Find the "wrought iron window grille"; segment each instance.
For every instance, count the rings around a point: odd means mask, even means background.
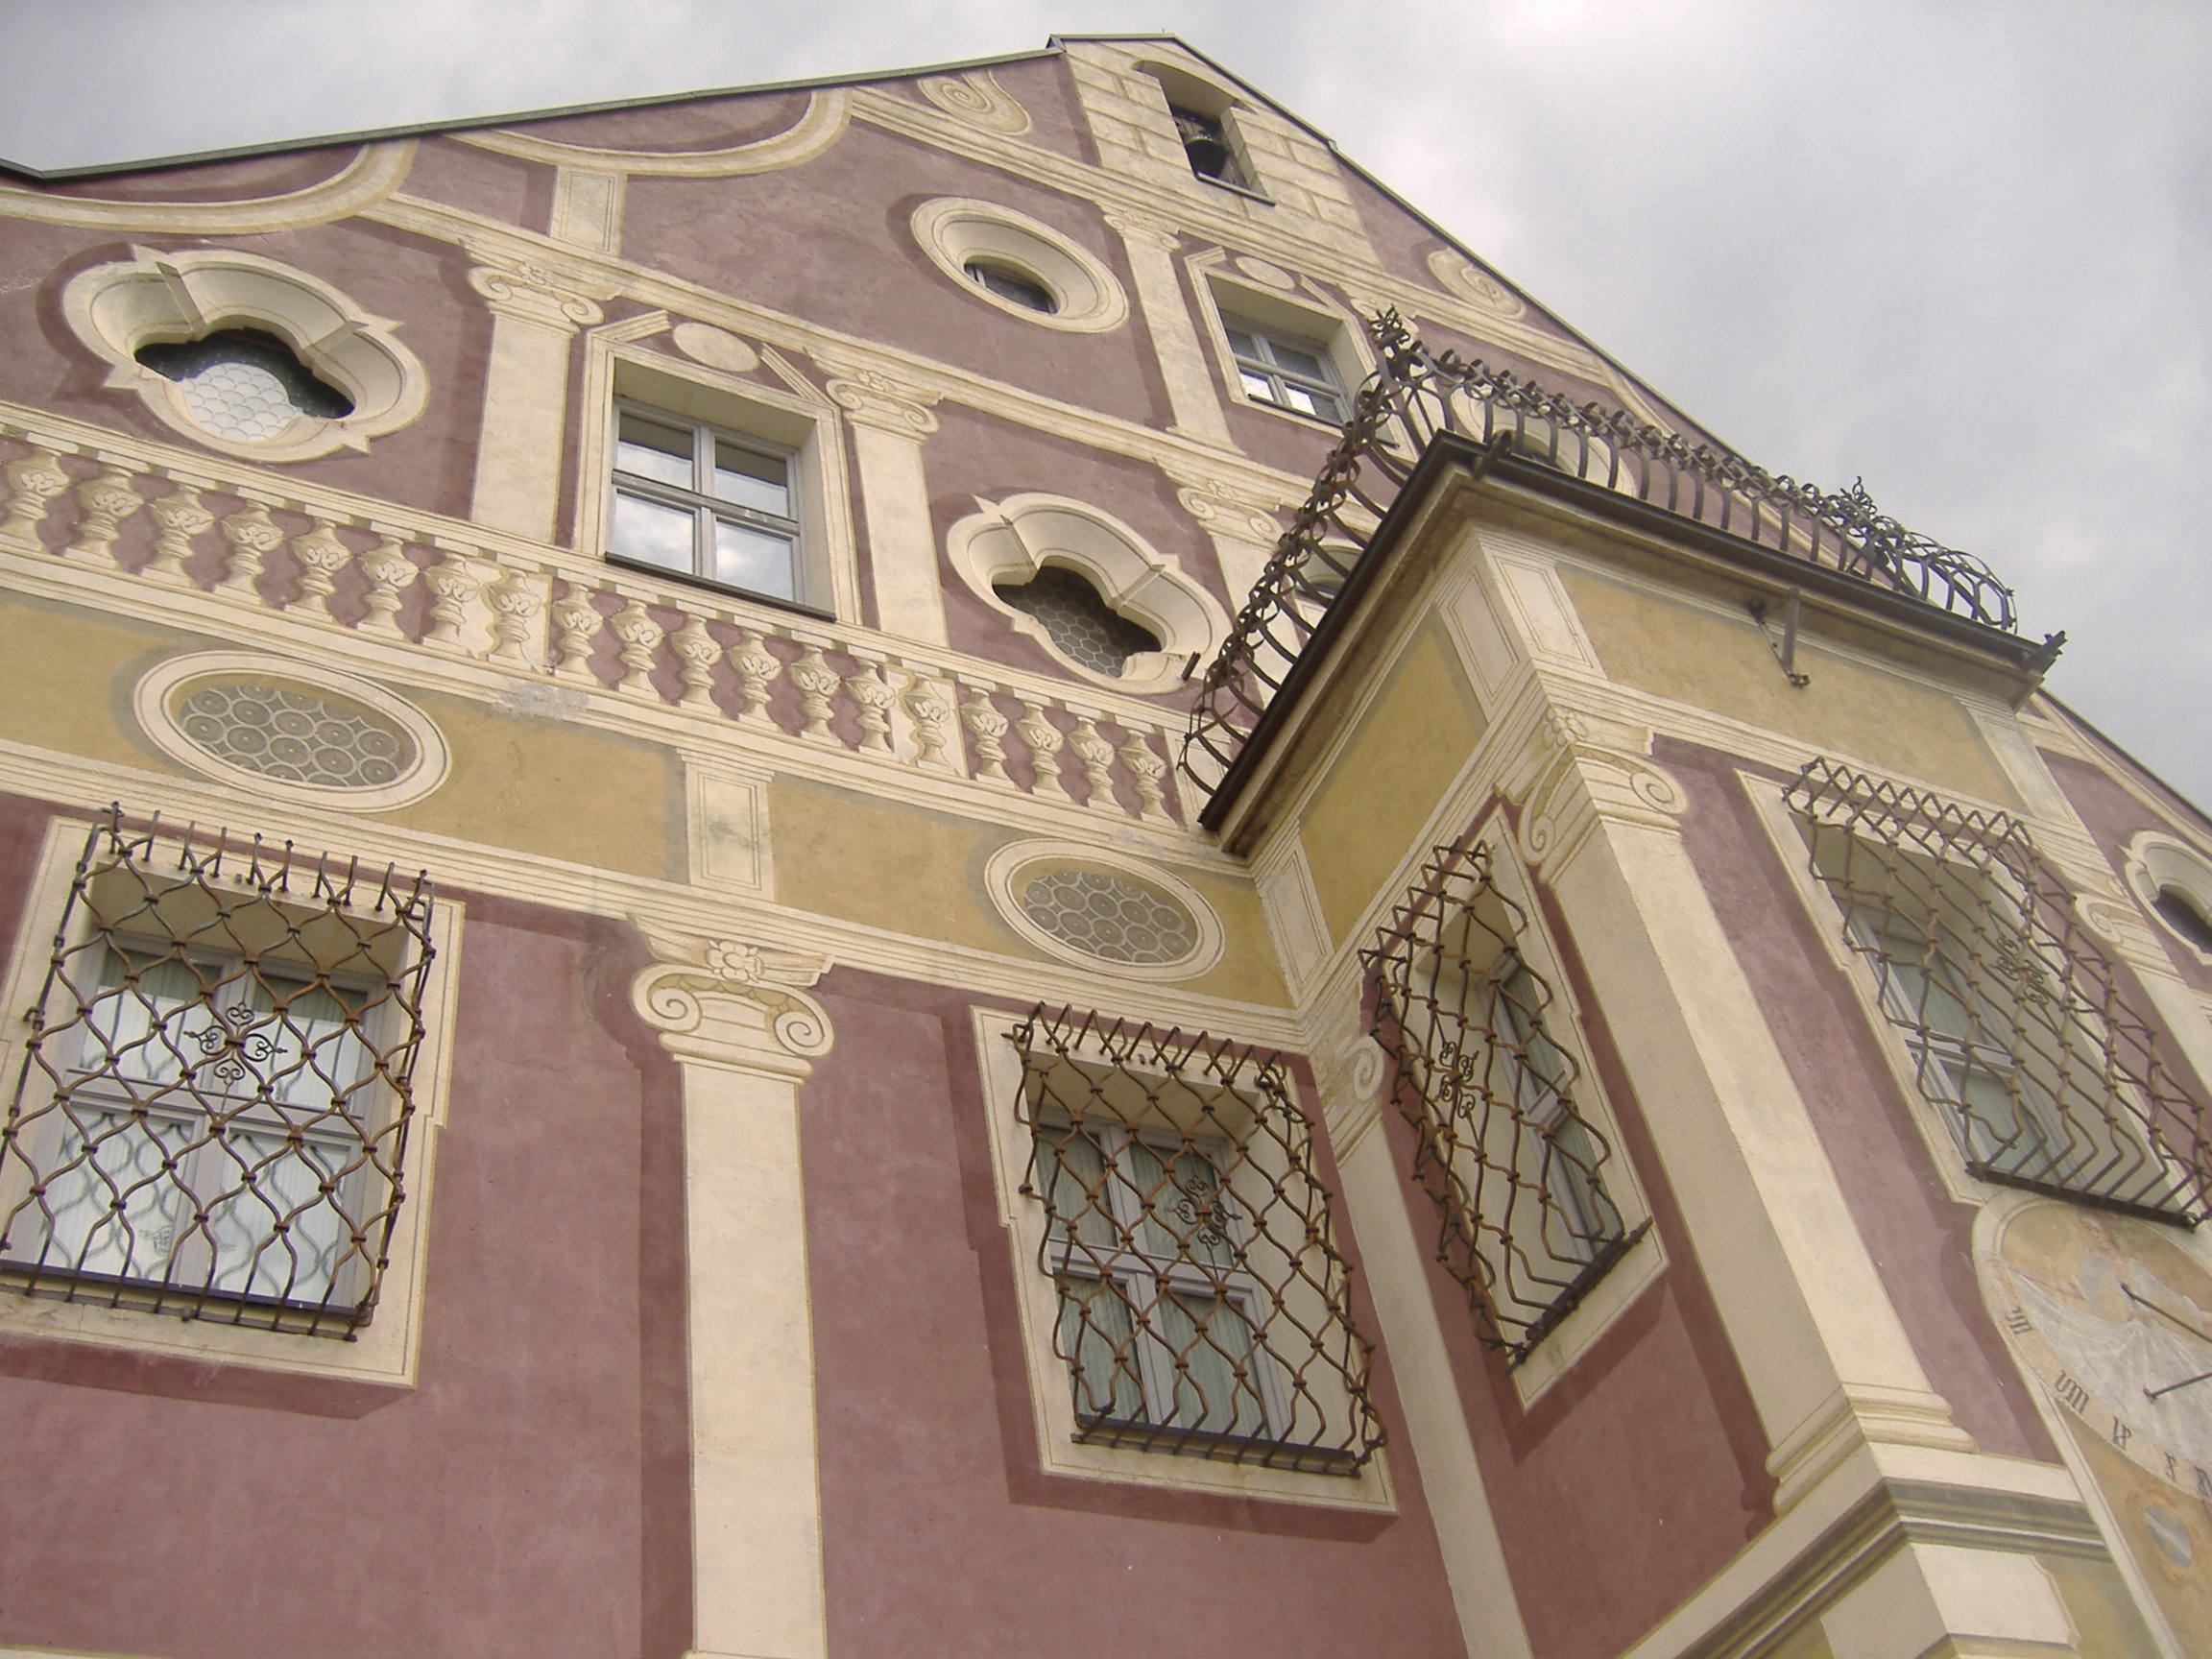
[[[1352,1322],[1349,1266],[1334,1243],[1333,1199],[1318,1174],[1309,1121],[1292,1100],[1283,1058],[1221,1040],[1040,1007],[1008,1036],[1023,1064],[1020,1112],[1032,1147],[1020,1193],[1043,1206],[1045,1224],[1038,1264],[1059,1292],[1053,1351],[1068,1364],[1078,1440],[1317,1473],[1355,1475],[1382,1443],[1382,1428],[1369,1398],[1372,1347]]]
[[[1372,1032],[1388,1057],[1387,1092],[1416,1134],[1412,1177],[1439,1210],[1436,1259],[1467,1293],[1480,1338],[1517,1365],[1578,1305],[1647,1230],[1648,1222],[1628,1227],[1602,1179],[1612,1147],[1580,1108],[1580,1068],[1551,1033],[1557,1022],[1552,991],[1521,951],[1527,918],[1494,881],[1491,849],[1477,840],[1438,848],[1363,961],[1376,981]]]
[[[1982,561],[1910,531],[1880,512],[1862,486],[1827,493],[1593,402],[1581,404],[1507,371],[1425,345],[1395,312],[1385,311],[1366,324],[1380,364],[1351,400],[1351,414],[1290,528],[1283,535],[1201,683],[1180,760],[1184,771],[1209,795],[1220,784],[1284,685],[1431,439],[1448,433],[1536,460],[1707,528],[1907,596],[1992,630],[2015,631],[2014,595]],[[2046,639],[2042,661],[2056,656],[2064,635]]]
[[[0,1288],[225,1323],[349,1339],[372,1318],[401,1203],[415,1058],[424,1039],[422,991],[433,954],[431,883],[282,846],[128,820],[113,806],[95,819],[75,872],[0,1142]]]
[[[2169,1072],[2157,1052],[2155,1028],[2140,1014],[2104,951],[2078,922],[2074,896],[2036,852],[2027,828],[2003,812],[1969,809],[1916,789],[1815,758],[1785,795],[1807,843],[1811,870],[1839,905],[1844,944],[1869,967],[1882,1012],[1903,1039],[1920,1091],[1936,1109],[1975,1177],[2192,1227],[2212,1212],[2212,1161],[2207,1161],[2202,1106]]]

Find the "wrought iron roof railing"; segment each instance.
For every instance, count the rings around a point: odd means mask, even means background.
[[[1204,792],[1215,789],[1257,728],[1431,439],[1449,433],[1485,445],[1499,445],[1695,523],[1920,601],[1992,630],[2015,631],[2014,595],[1981,560],[1915,534],[1881,513],[1860,484],[1836,493],[1773,473],[1596,402],[1580,403],[1512,373],[1425,345],[1393,311],[1367,323],[1381,364],[1356,396],[1350,419],[1288,531],[1282,537],[1203,681],[1183,746],[1181,767]]]

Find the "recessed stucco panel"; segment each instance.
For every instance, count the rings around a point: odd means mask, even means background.
[[[117,717],[135,663],[178,637],[169,631],[90,616],[70,609],[12,595],[0,595],[0,661],[7,664],[9,690],[0,700],[0,737],[106,762],[169,772],[176,770],[148,744],[135,741]]]
[[[982,867],[994,850],[1022,836],[999,826],[781,777],[770,788],[770,830],[779,901],[785,905],[853,921],[915,939],[940,941],[1008,956],[1044,958],[998,918],[982,886]],[[1226,947],[1221,962],[1203,975],[1177,983],[1183,989],[1251,1002],[1284,1006],[1289,999],[1271,948],[1257,892],[1250,885],[1176,866],[1173,873],[1199,892],[1223,924]]]
[[[1301,839],[1332,939],[1341,942],[1357,924],[1376,890],[1399,862],[1485,728],[1486,718],[1442,637],[1431,626],[1418,634],[1388,671],[1383,688],[1341,754],[1299,824]]]
[[[2014,793],[1961,705],[1932,685],[1843,659],[1801,638],[1796,661],[1811,683],[1799,688],[1788,683],[1765,639],[1747,618],[1742,624],[1564,567],[1558,572],[1609,677],[1623,684],[1804,741],[1808,753],[1858,757],[1891,771],[1986,800],[2016,805]]]

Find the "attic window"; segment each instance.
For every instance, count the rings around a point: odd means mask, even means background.
[[[1020,586],[994,584],[994,591],[1001,601],[1034,617],[1044,627],[1055,647],[1066,657],[1097,674],[1118,678],[1132,656],[1161,651],[1163,642],[1148,630],[1113,611],[1093,585],[1075,570],[1050,565],[1040,568],[1030,582]]]
[[[218,437],[245,443],[281,438],[301,417],[339,420],[353,413],[353,401],[308,371],[286,342],[260,330],[223,329],[191,341],[144,345],[133,354],[140,365],[178,384],[194,421]]]
[[[1199,177],[1238,189],[1251,188],[1231,144],[1222,119],[1171,102],[1168,108],[1193,173]]]

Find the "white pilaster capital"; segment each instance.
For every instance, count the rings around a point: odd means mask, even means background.
[[[503,261],[474,266],[468,275],[471,288],[488,301],[494,314],[571,333],[580,327],[597,325],[605,315],[597,301],[556,273],[535,263]]]
[[[1647,728],[1555,705],[1536,723],[1506,789],[1525,807],[1520,833],[1521,853],[1530,866],[1566,862],[1602,822],[1675,831],[1688,806],[1688,797],[1677,781],[1647,757],[1653,733]]]
[[[1142,248],[1161,252],[1174,252],[1181,240],[1176,229],[1165,222],[1127,212],[1111,212],[1104,216],[1108,225],[1121,234],[1125,242],[1134,248]]]
[[[806,993],[827,967],[826,957],[730,938],[680,933],[643,918],[633,919],[659,960],[633,980],[632,1000],[637,1012],[659,1032],[663,1046],[683,1061],[800,1079],[811,1071],[811,1061],[829,1052],[835,1041],[831,1022],[822,1004]]]
[[[938,421],[932,410],[940,396],[897,380],[875,368],[854,363],[825,361],[817,356],[817,363],[832,376],[827,383],[828,396],[856,423],[918,440],[937,431]]]
[[[1271,547],[1280,538],[1284,528],[1275,516],[1279,503],[1262,492],[1235,484],[1213,475],[1170,469],[1166,474],[1177,487],[1177,502],[1211,533]]]

